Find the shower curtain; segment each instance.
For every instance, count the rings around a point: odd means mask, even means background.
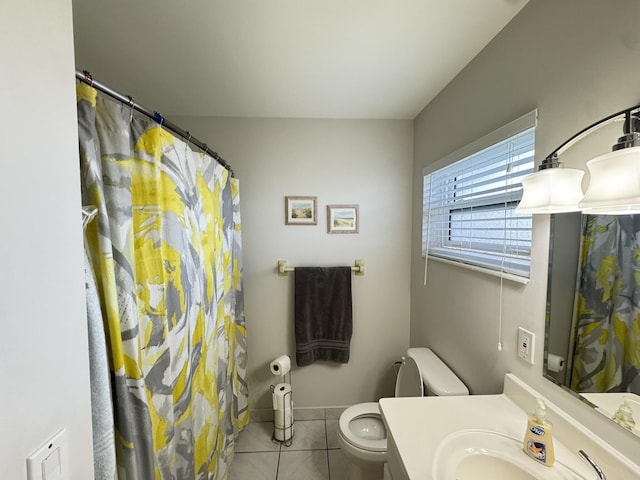
[[[175,480],[226,478],[237,434],[248,422],[248,396],[246,380],[246,334],[243,309],[240,214],[238,182],[215,159],[195,151],[154,122],[82,83],[77,88],[83,205],[97,206],[97,217],[86,229],[87,245],[104,319],[113,395],[118,480],[170,479]]]
[[[640,391],[640,378],[638,374],[640,367],[640,215],[583,215],[583,231],[579,275],[575,306],[575,340],[571,384],[573,390],[579,392],[611,392]]]

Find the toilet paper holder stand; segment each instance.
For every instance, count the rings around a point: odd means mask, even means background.
[[[288,427],[284,421],[282,427],[276,426],[275,415],[276,410],[274,410],[274,416],[272,437],[272,441],[280,443],[287,447],[292,445],[294,434],[293,426],[295,422],[293,415],[292,389],[284,395],[283,421],[287,417],[287,405],[290,410],[291,423]],[[289,385],[291,385],[291,372],[283,376],[286,384],[286,377],[289,376]],[[275,391],[276,385],[271,384],[270,387],[272,395]],[[282,440],[277,437],[281,436]],[[280,436],[276,434],[280,432]]]

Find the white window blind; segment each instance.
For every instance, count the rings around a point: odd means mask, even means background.
[[[456,156],[461,159],[435,171],[424,175],[423,192],[423,254],[468,265],[528,278],[530,269],[531,234],[532,216],[514,213],[522,194],[521,178],[534,170],[535,111],[486,137],[444,159]]]

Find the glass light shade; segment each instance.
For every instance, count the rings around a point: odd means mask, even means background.
[[[584,174],[583,170],[556,167],[558,168],[549,168],[535,172],[522,178],[523,192],[523,197],[516,209],[516,213],[544,214],[579,211],[578,203],[583,197],[581,182]]]
[[[591,179],[586,193],[579,206],[584,213],[603,214],[625,214],[640,213],[640,147],[632,147],[619,150],[599,156],[587,162],[587,166]]]

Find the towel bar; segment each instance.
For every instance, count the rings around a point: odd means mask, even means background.
[[[290,272],[294,272],[296,268],[292,267],[287,267],[287,260],[278,260],[278,275],[282,276],[286,276]],[[363,259],[355,259],[355,266],[352,266],[351,269],[357,275],[364,275],[365,267]]]

